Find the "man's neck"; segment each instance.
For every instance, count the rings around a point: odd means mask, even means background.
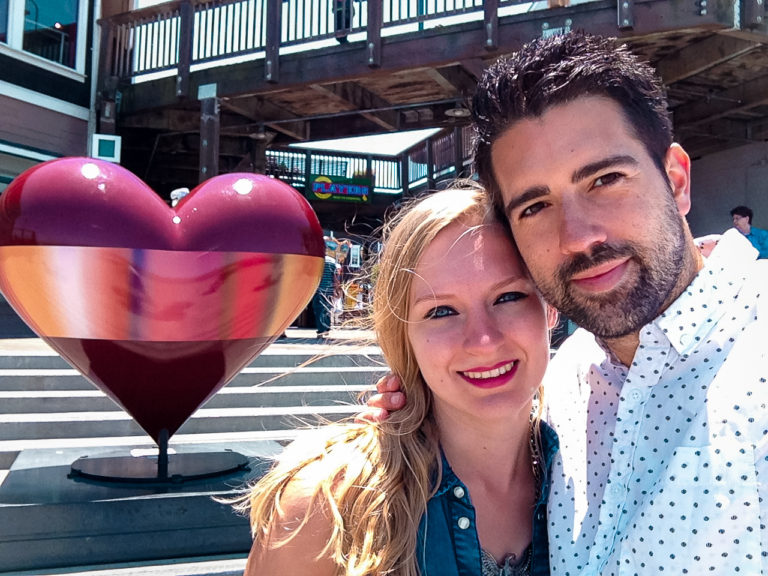
[[[691,239],[683,263],[682,270],[674,287],[658,312],[657,317],[661,314],[683,293],[703,267],[703,258],[700,252]],[[630,366],[639,345],[639,330],[617,338],[602,338],[603,343],[611,352],[615,358],[625,366]]]

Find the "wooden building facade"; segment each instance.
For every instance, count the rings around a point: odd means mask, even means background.
[[[89,128],[94,94],[93,51],[93,32],[95,27],[96,3],[88,0],[60,0],[53,2],[26,0],[0,0],[0,192],[19,173],[38,162],[66,155],[84,155],[88,154]]]

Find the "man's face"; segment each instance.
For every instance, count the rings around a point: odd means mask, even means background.
[[[689,163],[686,153],[674,145],[666,156],[666,174],[662,174],[631,129],[617,103],[604,97],[588,96],[549,109],[539,118],[516,121],[492,146],[492,164],[515,240],[532,276],[545,298],[573,321],[601,337],[615,338],[634,333],[664,310],[681,278],[687,247],[683,216],[689,209]]]
[[[736,229],[740,232],[745,235],[750,234],[751,228],[748,217],[735,214],[733,216],[733,224]]]

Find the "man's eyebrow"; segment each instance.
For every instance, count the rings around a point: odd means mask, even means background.
[[[521,194],[510,200],[505,207],[505,214],[509,220],[512,211],[521,205],[540,197],[547,195],[549,192],[549,188],[544,185],[540,186],[535,186],[527,189]]]
[[[588,164],[580,168],[572,174],[571,180],[574,184],[584,180],[601,171],[612,166],[619,165],[625,165],[638,166],[639,162],[633,156],[627,155],[615,155]],[[505,207],[505,215],[509,218],[512,212],[521,205],[543,196],[549,193],[549,188],[545,185],[529,187],[521,194],[510,200]]]
[[[628,155],[614,155],[588,164],[582,167],[573,173],[571,180],[574,184],[588,178],[605,169],[615,165],[629,165],[636,166],[640,163],[632,156]]]

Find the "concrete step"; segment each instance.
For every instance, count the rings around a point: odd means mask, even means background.
[[[334,405],[312,406],[228,408],[201,408],[178,431],[188,434],[206,434],[222,432],[244,432],[256,430],[277,430],[316,424],[321,419],[335,420],[359,412],[359,405],[350,403],[346,405]],[[0,441],[49,438],[85,438],[93,436],[112,437],[141,434],[141,429],[127,413],[120,411],[107,412],[43,413],[0,414]]]
[[[348,384],[304,386],[291,384],[229,387],[224,387],[203,406],[210,408],[260,407],[320,406],[328,404],[353,403],[358,402],[361,395],[373,389],[370,384]],[[61,412],[107,412],[120,410],[116,403],[101,391],[92,387],[87,390],[42,390],[0,391],[0,414],[12,414],[35,413],[41,414]]]
[[[249,364],[250,367],[275,368],[295,367],[304,365],[323,368],[353,366],[381,366],[383,361],[377,348],[367,347],[353,347],[342,355],[337,352],[330,354],[314,352],[310,350],[301,350],[312,346],[301,346],[295,347],[290,345],[274,344]],[[0,350],[0,369],[66,369],[72,367],[64,359],[51,350],[36,354],[31,354],[27,351],[23,354],[4,354]]]
[[[316,366],[300,367],[285,366],[281,367],[245,367],[226,387],[247,387],[269,384],[273,386],[294,385],[315,386],[346,384],[373,384],[387,371],[384,366],[363,366],[320,367]],[[0,369],[0,391],[43,391],[66,390],[91,390],[95,388],[79,372],[72,368],[28,369],[10,368],[12,369]]]

